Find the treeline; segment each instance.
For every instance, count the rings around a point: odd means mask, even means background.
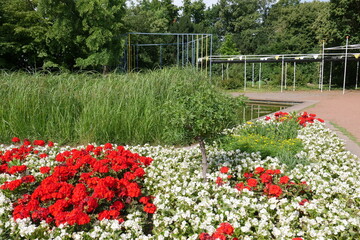
[[[298,0],[221,0],[208,9],[202,0],[183,0],[183,7],[176,7],[172,0],[140,0],[129,4],[122,0],[0,0],[0,69],[26,69],[33,72],[38,69],[75,71],[82,70],[109,71],[119,66],[124,53],[125,41],[124,34],[128,32],[208,33],[214,34],[214,54],[261,54],[318,52],[324,39],[327,46],[344,45],[346,35],[351,35],[350,43],[360,43],[360,4],[358,0],[332,0],[328,2],[315,1],[302,3]],[[141,49],[139,55],[144,66],[150,68],[154,67],[154,59],[158,59],[159,50],[150,47]],[[159,43],[165,40],[156,37],[148,38],[142,40],[152,43]]]

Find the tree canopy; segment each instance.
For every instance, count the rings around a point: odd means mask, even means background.
[[[360,6],[357,0],[339,0],[304,2],[297,0],[218,0],[217,4],[207,8],[203,0],[183,0],[182,6],[176,6],[172,0],[139,0],[125,5],[125,0],[35,0],[28,1],[17,0],[0,0],[0,68],[37,70],[37,68],[78,70],[85,69],[101,71],[117,67],[124,56],[125,39],[121,36],[128,32],[172,33],[214,33],[214,53],[239,52],[243,54],[290,53],[305,53],[319,50],[324,39],[331,46],[345,44],[345,35],[350,35],[350,43],[359,43],[360,37],[358,30],[360,26]],[[152,63],[162,54],[168,58],[174,58],[174,54],[167,52],[161,53],[157,48],[142,48],[141,53],[141,60],[146,67],[155,67]],[[159,43],[163,40],[156,37],[152,39],[138,36],[137,42]],[[175,41],[170,37],[167,41]]]

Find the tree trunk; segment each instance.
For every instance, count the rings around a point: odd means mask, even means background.
[[[206,177],[208,165],[206,152],[204,140],[200,137],[198,139],[199,143],[200,151],[201,149],[202,159],[202,167],[203,181],[205,182],[207,181],[207,177]]]

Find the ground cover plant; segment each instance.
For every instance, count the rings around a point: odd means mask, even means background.
[[[276,157],[283,163],[291,168],[300,162],[307,163],[306,159],[302,158],[296,154],[303,149],[302,141],[297,138],[298,131],[309,122],[312,123],[315,119],[322,122],[324,120],[317,118],[315,114],[309,114],[305,112],[300,116],[295,113],[290,114],[285,112],[278,112],[274,114],[273,122],[269,116],[265,117],[262,121],[257,121],[253,122],[249,121],[238,127],[227,132],[228,134],[218,139],[219,147],[229,151],[239,149],[246,152],[259,152],[262,158],[269,156]]]
[[[190,141],[183,126],[175,127],[173,123],[174,116],[168,113],[179,100],[191,96],[198,95],[199,99],[206,99],[210,96],[213,101],[218,104],[218,111],[232,109],[236,111],[231,99],[215,89],[210,83],[206,75],[200,74],[193,69],[185,69],[172,68],[140,74],[110,74],[106,75],[88,74],[38,74],[10,73],[2,72],[0,79],[0,98],[2,102],[0,106],[0,141],[7,144],[12,137],[51,140],[63,144],[70,144],[74,145],[91,142],[105,143],[110,142],[121,144],[143,144],[147,143],[158,144],[186,144]],[[226,127],[233,126],[239,122],[227,122]],[[221,111],[217,116],[224,116]],[[200,93],[198,89],[207,90]],[[239,99],[234,101],[242,102]],[[199,105],[203,106],[200,101]]]
[[[119,147],[113,144],[97,146],[60,147],[56,144],[32,141],[32,146],[28,145],[22,147],[18,144],[0,147],[2,164],[0,200],[0,236],[4,239],[195,239],[286,239],[359,239],[360,218],[359,214],[360,202],[359,159],[346,150],[342,141],[322,123],[307,114],[306,126],[297,130],[297,138],[302,140],[303,148],[298,154],[309,161],[308,165],[298,164],[291,170],[277,158],[268,156],[264,158],[258,153],[243,152],[239,149],[227,151],[214,146],[208,148],[209,164],[208,181],[204,183],[200,167],[201,153],[197,147],[188,149],[145,145]],[[131,159],[147,159],[141,176],[133,179],[141,188],[141,195],[135,196],[130,204],[123,198],[125,207],[121,214],[123,221],[110,215],[102,219],[97,216],[92,216],[89,224],[71,223],[72,217],[66,220],[71,222],[56,226],[56,220],[47,222],[33,217],[42,216],[30,210],[30,216],[13,217],[18,206],[29,205],[22,196],[25,191],[32,197],[43,180],[54,175],[59,169],[76,165],[73,161],[75,155],[87,156],[89,152],[91,156],[84,159],[96,159],[93,164],[84,165],[72,178],[70,170],[69,184],[89,184],[88,194],[97,192],[91,186],[90,182],[81,182],[80,172],[99,165],[110,167],[115,159],[103,157],[107,151],[124,157],[124,152]],[[117,177],[127,179],[137,171],[130,166]],[[274,116],[267,119],[258,120],[263,124],[284,124]],[[101,202],[99,211],[106,211],[114,204],[106,200]],[[100,167],[95,177],[102,178],[115,173],[111,170],[100,174]],[[10,190],[10,182],[22,182],[17,189]],[[150,203],[151,208],[145,211],[144,206]],[[55,197],[59,197],[65,189],[56,193]],[[71,207],[63,211],[72,212]],[[71,190],[72,197],[77,191]],[[42,204],[43,208],[51,208]]]

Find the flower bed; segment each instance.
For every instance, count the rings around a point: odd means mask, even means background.
[[[204,183],[201,174],[201,155],[198,149],[183,149],[155,146],[128,146],[124,149],[113,145],[111,150],[104,146],[95,146],[91,151],[85,146],[80,146],[74,150],[68,147],[62,148],[56,146],[25,146],[21,151],[11,150],[16,146],[0,147],[1,155],[14,156],[17,160],[4,161],[8,164],[0,169],[2,182],[18,180],[22,184],[11,191],[9,183],[1,185],[4,190],[0,191],[0,239],[7,239],[200,239],[213,239],[212,235],[224,239],[360,239],[360,198],[359,159],[346,150],[342,141],[319,121],[312,119],[313,123],[309,123],[298,131],[298,137],[303,143],[303,150],[297,154],[310,162],[306,165],[299,164],[290,170],[276,158],[272,157],[261,158],[260,154],[243,152],[239,150],[227,151],[212,147],[208,149],[210,157],[209,181]],[[30,211],[30,216],[15,218],[14,211],[17,207],[26,205],[26,199],[18,201],[25,192],[32,197],[45,180],[64,167],[73,166],[80,163],[74,160],[74,155],[87,153],[99,163],[108,158],[107,166],[113,167],[111,158],[105,156],[107,151],[122,155],[126,152],[132,159],[140,159],[136,166],[149,165],[141,168],[145,171],[133,179],[141,191],[141,195],[129,195],[121,197],[124,206],[119,215],[100,216],[103,211],[110,211],[118,198],[97,193],[93,182],[84,182],[81,173],[90,173],[97,169],[96,177],[104,179],[109,176],[120,180],[128,178],[126,172],[134,173],[136,169],[129,168],[117,174],[115,170],[108,172],[95,164],[87,164],[85,168],[80,167],[75,175],[70,171],[66,171],[66,178],[60,179],[61,184],[71,184],[73,198],[76,186],[87,185],[88,195],[103,199],[98,203],[100,208],[89,214],[91,220],[87,223],[60,219],[56,222],[56,214],[51,214],[54,219],[48,222]],[[258,120],[265,124],[276,121],[281,124],[280,118],[272,117],[267,120]],[[51,203],[45,199],[39,203],[42,208],[49,208]],[[140,156],[146,156],[146,160],[155,159],[152,163],[143,164]],[[82,205],[78,204],[63,210],[70,212]],[[145,212],[144,207],[152,200],[154,205]],[[15,166],[26,166],[26,170]],[[126,198],[131,198],[131,202],[126,202]],[[30,179],[29,175],[33,176],[35,180]],[[85,206],[81,210],[86,213]],[[65,160],[58,156],[65,156]]]

